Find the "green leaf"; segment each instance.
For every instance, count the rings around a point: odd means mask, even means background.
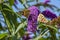
[[[53,30],[57,31],[57,28],[56,27],[52,25],[48,25],[43,23],[41,23],[38,25],[38,29],[41,28],[51,28]]]
[[[43,34],[41,36],[41,34],[32,40],[38,40],[41,39],[44,35],[45,37],[45,33],[46,34],[50,31],[48,30]]]
[[[15,32],[15,34],[22,28],[23,28],[27,25],[26,21],[22,23],[17,27],[17,28]]]
[[[15,26],[18,25],[17,20],[17,15],[12,9],[9,5],[5,4],[6,7],[3,7],[4,14],[5,12],[8,17],[9,15],[9,19],[15,24]],[[11,20],[11,19],[12,19],[13,20]]]
[[[49,38],[42,38],[38,40],[51,40],[51,38],[47,37]]]
[[[18,0],[22,3],[20,4],[24,4],[22,5],[26,8],[30,7],[27,5],[27,0]]]
[[[25,4],[27,0],[18,0],[23,4]]]
[[[25,33],[24,28],[21,28],[19,31],[21,38]]]
[[[0,30],[3,30],[1,23],[0,24]]]
[[[49,25],[47,25],[47,27],[52,29],[53,30],[57,31],[58,29],[56,27]]]
[[[2,7],[0,3],[0,11]]]
[[[12,11],[11,7],[7,4],[4,3],[2,6],[3,10],[2,8],[2,14],[7,25],[9,33],[13,32],[11,31],[12,29],[11,17],[12,17],[11,14],[12,16]]]
[[[12,6],[14,4],[14,0],[9,0],[10,5]]]
[[[0,34],[0,39],[1,39],[7,36],[9,34],[5,33],[1,33],[3,34]]]
[[[35,0],[27,0],[27,4],[28,3],[35,1]],[[36,0],[37,1],[39,0]]]
[[[2,8],[3,9],[4,8],[8,8],[6,9],[12,10],[12,8],[9,4],[3,3]]]

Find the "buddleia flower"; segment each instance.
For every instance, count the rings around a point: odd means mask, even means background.
[[[51,1],[49,0],[45,0],[44,4],[46,4]]]
[[[17,0],[14,0],[14,3],[17,4],[18,4]]]
[[[23,40],[28,40],[32,39],[32,38],[28,32],[27,35],[26,33],[23,37],[22,36]]]
[[[55,18],[48,23],[46,24],[53,25],[57,25],[57,28],[60,28],[60,16],[56,17],[58,18]]]
[[[40,13],[38,16],[38,21],[43,23],[47,23],[48,21],[44,16],[44,15]]]
[[[40,12],[37,7],[33,6],[31,7],[27,10],[31,10],[30,11],[28,19],[28,22],[27,27],[28,25],[27,30],[29,32],[36,32],[37,26],[37,19]]]
[[[60,17],[56,17],[58,18],[55,18],[49,22],[53,25],[54,24],[55,25],[60,24]]]
[[[46,10],[42,12],[43,15],[48,18],[52,19],[57,18],[56,14],[55,14],[48,10]]]

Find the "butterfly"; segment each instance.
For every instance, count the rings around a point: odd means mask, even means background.
[[[40,13],[38,16],[38,20],[37,18],[38,21],[43,23],[47,23],[48,21],[44,16],[44,15]]]
[[[23,9],[23,14],[21,14],[28,18],[30,10],[26,9],[24,11]]]

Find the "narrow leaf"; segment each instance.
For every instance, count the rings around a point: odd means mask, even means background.
[[[3,34],[0,34],[0,39],[1,39],[7,36],[9,34],[5,33],[1,33]]]
[[[20,29],[25,27],[25,25],[27,25],[26,21],[22,23],[17,27],[17,28],[15,32],[15,35]]]

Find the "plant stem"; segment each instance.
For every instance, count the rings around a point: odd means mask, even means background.
[[[45,37],[45,33],[46,35],[49,31],[48,29],[42,36],[41,34],[36,38],[32,40],[37,40],[43,37],[44,35]]]

